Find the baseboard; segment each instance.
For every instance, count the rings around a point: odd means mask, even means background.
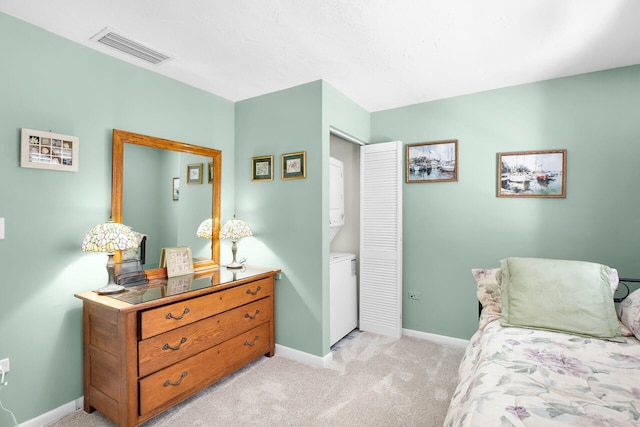
[[[470,340],[466,340],[452,337],[429,333],[413,330],[407,329],[403,329],[403,335],[428,340],[446,345],[456,346],[457,347],[466,347]]]
[[[84,403],[84,397],[80,397],[75,400],[62,405],[44,414],[20,424],[19,427],[41,427],[54,422],[75,411],[83,407]]]
[[[333,353],[331,352],[323,357],[318,356],[277,344],[276,345],[276,354],[280,356],[316,367],[321,368],[327,367],[333,358]]]

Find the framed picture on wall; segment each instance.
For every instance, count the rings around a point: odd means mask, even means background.
[[[202,184],[202,174],[203,164],[201,163],[199,164],[191,164],[187,165],[187,184]]]
[[[179,199],[180,179],[179,177],[174,177],[172,180],[172,200],[174,201],[178,201]]]
[[[497,179],[497,197],[562,198],[566,197],[566,150],[529,151],[504,153],[498,153],[497,162],[498,166]]]
[[[20,166],[26,168],[33,168],[77,172],[79,164],[79,158],[78,154],[79,146],[79,139],[78,137],[22,128],[21,137],[21,157]]]
[[[406,145],[406,183],[412,183],[437,182],[449,182],[458,181],[458,140],[443,140],[443,141],[409,144]]]
[[[291,153],[282,155],[282,180],[298,179],[302,178],[306,178],[306,150],[301,152]]]
[[[273,181],[273,156],[259,156],[252,158],[252,181]]]
[[[213,183],[214,175],[214,169],[213,162],[209,162],[208,165],[208,182],[209,184]]]

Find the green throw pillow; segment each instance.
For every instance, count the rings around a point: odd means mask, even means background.
[[[584,336],[620,341],[620,328],[614,305],[609,276],[609,267],[595,263],[576,261],[530,258],[508,258],[501,261],[502,277],[502,308],[501,325],[506,326],[513,326],[564,332]]]

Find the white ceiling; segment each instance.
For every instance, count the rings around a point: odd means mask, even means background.
[[[519,84],[640,63],[640,0],[172,0],[0,0],[0,10],[86,46],[200,88],[233,101],[237,101],[316,80],[323,79],[370,112]],[[132,39],[174,57],[171,61],[154,67],[89,39],[107,26]]]

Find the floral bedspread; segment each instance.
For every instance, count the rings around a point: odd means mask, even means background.
[[[640,426],[640,341],[633,337],[627,338],[625,344],[547,331],[500,326],[499,321],[489,321],[471,339],[459,369],[459,384],[454,392],[444,426],[492,427],[490,426]]]

